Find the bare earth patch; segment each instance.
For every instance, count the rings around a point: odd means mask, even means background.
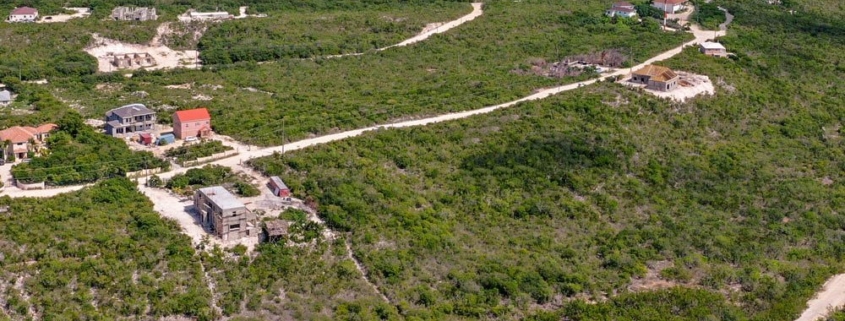
[[[161,35],[169,30],[165,22],[158,30],[158,34],[148,45],[134,44],[128,44],[115,40],[102,37],[96,33],[92,35],[94,40],[92,45],[85,48],[85,52],[95,57],[98,61],[98,71],[103,72],[110,72],[120,70],[149,69],[147,70],[181,68],[198,68],[200,64],[198,57],[198,51],[194,50],[188,50],[178,51],[165,46],[160,43]],[[116,56],[137,55],[143,56],[147,55],[153,59],[153,62],[138,63],[118,66],[112,63]]]
[[[627,78],[621,81],[622,84],[632,87],[639,88],[661,98],[666,98],[677,101],[682,102],[702,94],[711,95],[715,94],[715,89],[713,84],[710,80],[708,76],[701,75],[680,71],[676,71],[680,78],[678,87],[673,90],[667,92],[648,89],[644,85],[630,82],[630,78]]]
[[[665,269],[673,266],[673,263],[669,261],[654,261],[647,263],[648,269],[646,276],[639,278],[635,278],[631,280],[631,284],[628,286],[628,290],[632,292],[642,292],[673,287],[679,285],[673,281],[668,281],[660,278],[660,272]]]
[[[48,23],[65,22],[75,18],[83,18],[91,15],[90,8],[78,7],[66,7],[65,10],[76,11],[76,13],[72,14],[62,14],[49,16],[45,16],[40,19],[35,23]]]

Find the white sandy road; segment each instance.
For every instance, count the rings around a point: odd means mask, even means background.
[[[812,300],[808,301],[808,307],[799,317],[796,321],[816,321],[825,317],[831,312],[842,308],[845,304],[845,274],[840,274],[832,277],[824,284],[822,289]]]

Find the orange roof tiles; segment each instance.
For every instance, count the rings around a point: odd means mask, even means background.
[[[201,120],[208,120],[211,118],[209,113],[206,108],[197,108],[195,109],[178,111],[174,114],[176,119],[177,119],[181,122],[185,122]]]
[[[13,143],[27,142],[31,139],[35,138],[36,135],[49,132],[57,128],[57,125],[53,124],[44,124],[37,127],[38,128],[27,126],[14,126],[1,131],[0,132],[0,141],[10,141]]]
[[[666,67],[654,65],[647,65],[644,67],[634,72],[635,75],[649,76],[651,80],[660,81],[667,81],[674,78],[679,76],[675,72],[670,69]]]

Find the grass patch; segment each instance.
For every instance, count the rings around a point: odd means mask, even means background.
[[[234,148],[222,144],[222,142],[214,140],[205,140],[195,144],[185,145],[165,151],[165,156],[175,158],[177,162],[182,163],[189,161],[197,160],[197,159],[232,150]]]

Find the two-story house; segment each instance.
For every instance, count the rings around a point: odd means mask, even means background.
[[[197,109],[184,110],[175,112],[172,117],[175,136],[179,139],[185,139],[189,137],[208,137],[212,135],[211,124],[211,116],[206,108],[195,108]]]
[[[10,155],[14,155],[16,159],[20,160],[28,158],[29,151],[35,152],[45,143],[51,132],[58,127],[54,124],[44,124],[37,127],[23,126],[14,126],[0,131],[0,141],[7,144],[3,150],[4,158]]]
[[[123,137],[130,134],[154,131],[156,126],[156,113],[142,104],[131,104],[111,110],[105,114],[105,130],[107,135],[118,137]]]

